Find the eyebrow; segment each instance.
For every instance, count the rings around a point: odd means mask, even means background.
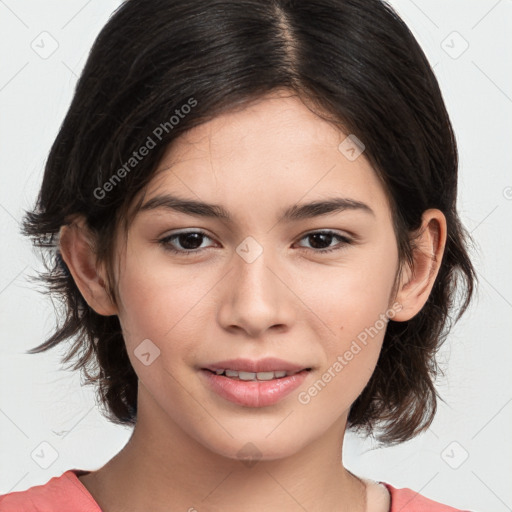
[[[281,212],[277,222],[288,222],[297,221],[349,210],[358,210],[375,216],[374,211],[365,203],[350,198],[335,197],[322,200],[301,204],[295,204]],[[155,195],[140,207],[140,211],[147,211],[159,209],[165,209],[179,212],[194,216],[217,218],[232,222],[232,215],[225,209],[219,205],[188,199],[181,198],[170,194]]]

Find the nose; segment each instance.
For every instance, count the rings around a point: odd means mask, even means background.
[[[218,314],[219,321],[223,328],[233,332],[240,331],[245,333],[247,337],[258,338],[265,336],[268,329],[283,331],[290,329],[296,314],[296,305],[297,299],[290,287],[291,278],[275,258],[269,258],[266,250],[264,250],[254,261],[246,260],[238,254],[234,254],[231,270],[224,283],[223,295]]]

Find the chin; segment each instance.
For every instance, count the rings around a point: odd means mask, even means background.
[[[232,432],[233,438],[226,436],[221,438],[198,439],[207,449],[216,454],[229,459],[238,460],[250,467],[259,461],[269,461],[286,458],[294,455],[306,446],[308,441],[299,427],[295,426],[291,429],[282,428],[281,432],[270,429],[255,425],[253,429],[245,429],[243,433],[239,430],[230,430],[228,426],[228,431]],[[301,438],[297,437],[291,434],[301,432]]]

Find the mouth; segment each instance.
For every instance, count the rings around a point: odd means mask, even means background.
[[[305,368],[301,370],[293,371],[279,370],[275,371],[257,372],[240,371],[229,369],[216,369],[215,371],[205,368],[204,370],[211,372],[218,376],[224,376],[233,380],[250,381],[269,381],[277,379],[282,379],[294,375],[303,371],[310,371],[312,368]]]
[[[247,407],[262,407],[276,404],[302,384],[312,371],[312,367],[307,367],[286,362],[282,360],[269,358],[259,361],[239,359],[219,362],[202,368],[200,372],[208,388],[222,398],[235,404]]]

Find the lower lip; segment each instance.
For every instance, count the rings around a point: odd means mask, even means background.
[[[201,372],[206,378],[209,385],[212,390],[225,399],[239,405],[250,407],[262,407],[275,404],[300,386],[304,381],[310,372],[308,370],[304,370],[293,375],[267,381],[245,381],[232,379],[228,377],[215,374],[208,370],[201,370]]]

